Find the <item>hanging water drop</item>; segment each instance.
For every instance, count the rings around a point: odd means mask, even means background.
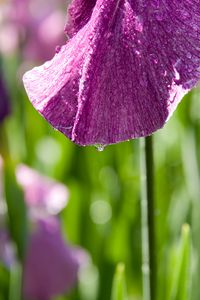
[[[101,144],[98,144],[94,146],[96,147],[97,151],[102,152],[104,150],[105,146],[106,145]]]

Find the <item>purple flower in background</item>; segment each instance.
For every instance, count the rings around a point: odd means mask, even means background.
[[[9,98],[6,85],[5,84],[1,71],[0,69],[0,122],[2,122],[7,115],[8,115],[10,111]]]
[[[24,165],[19,165],[16,169],[16,175],[18,183],[22,186],[25,194],[25,201],[29,209],[31,217],[41,217],[49,215],[56,215],[66,206],[68,199],[69,194],[66,186],[62,184],[40,174],[36,171]]]
[[[199,82],[200,74],[200,6],[197,0],[106,0],[73,0],[69,8],[69,15],[66,30],[70,38],[67,44],[63,46],[51,61],[26,73],[24,77],[25,88],[33,105],[54,127],[62,132],[74,142],[81,145],[101,144],[105,145],[143,136],[147,136],[163,126],[172,114],[184,95]]]
[[[5,54],[11,53],[20,47],[20,52],[24,59],[31,61],[39,61],[49,59],[54,55],[56,46],[64,43],[65,39],[63,33],[65,15],[61,6],[66,5],[66,0],[60,0],[56,1],[52,0],[47,1],[45,0],[12,0],[4,4],[0,4],[0,12],[2,12],[2,20],[0,20],[0,50]]]
[[[63,208],[66,203],[68,192],[64,186],[41,175],[24,165],[19,165],[16,172],[18,181],[25,191],[25,200],[31,213],[34,211],[34,217],[31,221],[31,231],[28,238],[27,251],[23,268],[23,287],[24,299],[33,300],[49,300],[53,297],[65,292],[68,293],[77,284],[78,278],[78,273],[81,268],[89,264],[89,256],[82,248],[70,246],[64,239],[61,232],[58,218],[51,216]],[[13,245],[7,232],[3,228],[3,219],[0,217],[0,247],[0,261],[9,268],[13,266],[17,261]],[[3,162],[0,156],[0,180]],[[58,202],[57,206],[50,201],[53,195],[54,201]],[[2,190],[0,190],[0,201],[2,194]],[[47,202],[49,198],[50,202]]]
[[[0,261],[1,261],[8,267],[10,267],[16,260],[14,249],[9,236],[5,229],[0,228]]]
[[[28,247],[24,273],[24,292],[27,299],[48,300],[55,296],[64,292],[69,292],[69,290],[73,288],[77,281],[77,274],[79,266],[79,262],[73,253],[74,249],[65,243],[62,238],[57,218],[53,217],[45,220],[40,220],[38,223],[35,231],[30,238],[30,242]]]

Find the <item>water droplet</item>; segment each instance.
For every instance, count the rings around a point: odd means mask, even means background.
[[[187,58],[191,59],[192,58],[192,54],[189,52],[185,55],[187,55]]]
[[[97,151],[102,152],[104,150],[105,146],[106,145],[100,144],[96,144],[95,146],[97,150]]]

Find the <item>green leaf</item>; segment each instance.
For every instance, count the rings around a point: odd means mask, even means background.
[[[16,262],[11,266],[10,275],[10,279],[9,296],[9,300],[21,300],[21,296],[22,282],[22,269],[20,264]]]
[[[191,276],[190,272],[191,244],[190,232],[190,228],[188,224],[183,224],[182,229],[181,236],[179,242],[171,249],[170,254],[167,278],[167,293],[166,300],[190,300],[190,285],[191,287],[190,280]]]
[[[180,245],[180,252],[181,262],[179,280],[179,285],[177,297],[176,299],[179,300],[189,300],[190,292],[190,288],[191,284],[190,280],[191,276],[190,272],[191,252],[191,245],[190,232],[190,228],[188,224],[184,224],[182,228],[181,240]]]
[[[125,267],[123,263],[119,263],[117,266],[113,281],[112,294],[111,300],[126,300],[128,299],[127,294],[125,278]]]
[[[9,281],[9,271],[2,263],[1,261],[0,263],[0,300],[7,299],[8,299]]]
[[[5,196],[7,205],[8,213],[8,225],[12,240],[16,243],[18,256],[22,262],[25,254],[27,234],[27,227],[26,208],[23,197],[23,193],[18,185],[16,181],[15,174],[15,169],[10,161],[6,161],[4,167],[4,176]]]

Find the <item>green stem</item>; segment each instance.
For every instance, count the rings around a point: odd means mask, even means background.
[[[153,139],[150,135],[150,137],[140,139],[140,150],[141,178],[141,212],[142,234],[142,261],[143,283],[143,300],[156,300],[156,268],[155,245],[155,231],[154,214],[155,210],[154,205],[154,173],[153,150]]]
[[[7,158],[8,152],[8,147],[7,138],[4,125],[2,122],[0,125],[0,155],[5,159]]]

